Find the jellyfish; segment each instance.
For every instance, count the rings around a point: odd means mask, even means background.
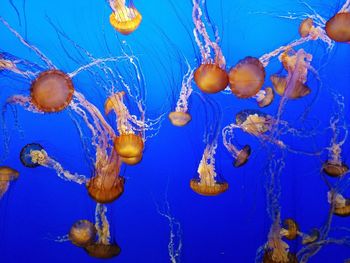
[[[128,35],[135,31],[139,26],[142,20],[142,16],[139,12],[134,6],[132,1],[131,0],[129,6],[126,5],[126,0],[109,0],[109,3],[112,10],[112,12],[110,16],[110,24],[119,32],[124,35]]]
[[[345,104],[344,103],[344,97],[338,94],[333,94],[339,108],[337,112],[330,120],[330,127],[332,131],[333,135],[331,139],[331,145],[325,149],[329,150],[328,151],[328,159],[324,162],[322,166],[322,170],[328,175],[332,177],[338,177],[343,175],[348,172],[349,168],[342,160],[341,154],[342,152],[342,148],[347,138],[348,132],[347,128],[345,124],[339,126],[339,123],[343,117]],[[341,128],[343,128],[345,134],[342,140],[339,139]]]
[[[328,36],[328,37],[337,42],[350,42],[350,7],[349,9],[350,4],[348,0],[341,10],[327,21],[325,30]]]
[[[97,231],[98,240],[92,244],[87,246],[84,248],[88,255],[92,257],[103,259],[107,259],[115,257],[119,255],[121,250],[116,242],[111,242],[110,231],[110,226],[106,215],[107,209],[106,205],[98,204],[97,203],[95,213],[95,228]]]
[[[16,170],[10,167],[6,166],[0,166],[0,199],[1,199],[8,189],[11,181],[13,181],[17,179],[19,175],[19,172]]]
[[[280,225],[280,218],[281,217],[277,216],[270,229],[264,255],[263,260],[264,263],[296,263],[298,262],[296,257],[295,254],[289,252],[289,245],[285,242],[282,239],[281,231],[282,229]]]
[[[175,126],[181,127],[186,125],[187,124],[191,121],[191,116],[188,112],[188,100],[193,90],[191,86],[191,84],[193,77],[193,71],[190,66],[187,60],[186,61],[188,67],[188,71],[184,76],[182,82],[181,90],[180,92],[180,96],[177,102],[175,111],[171,112],[168,116],[172,124]]]
[[[256,100],[259,107],[262,108],[269,106],[273,101],[274,99],[274,92],[272,88],[270,87],[268,87],[263,90],[258,91],[258,93],[254,96],[252,97]]]
[[[262,87],[264,83],[265,75],[265,70],[263,65],[258,58],[251,57],[247,57],[238,62],[235,66],[231,68],[228,74],[229,78],[229,82],[231,91],[239,98],[248,98],[252,97],[258,93]]]
[[[36,143],[31,143],[24,146],[21,150],[20,155],[20,159],[23,165],[29,168],[34,168],[39,166],[43,166],[54,170],[61,179],[74,182],[78,184],[84,184],[87,182],[87,178],[83,175],[73,174],[63,168],[61,164],[49,156],[42,146]]]
[[[73,224],[69,232],[69,240],[75,245],[79,247],[86,247],[94,243],[97,235],[97,231],[94,225],[94,224],[87,220],[79,220]]]
[[[217,93],[225,89],[230,81],[225,70],[226,62],[219,45],[220,39],[218,33],[217,28],[212,25],[208,16],[204,13],[204,18],[214,30],[215,41],[211,40],[207,31],[205,23],[203,21],[203,12],[200,6],[200,0],[192,0],[193,6],[192,13],[192,17],[195,27],[193,31],[196,43],[199,48],[201,56],[201,65],[194,71],[194,81],[200,90],[205,93]],[[206,9],[206,4],[205,0],[202,3]]]
[[[334,208],[333,213],[338,216],[343,217],[345,217],[350,216],[350,199],[344,197],[342,194],[338,193],[332,193],[330,190],[327,194],[328,198],[328,202],[334,206]]]
[[[289,240],[293,240],[297,238],[299,235],[302,239],[302,243],[303,245],[307,245],[317,241],[319,239],[320,235],[320,231],[316,228],[312,229],[310,233],[308,234],[302,232],[301,233],[298,225],[294,219],[288,218],[289,219],[285,219],[283,223],[283,227],[280,232],[281,236]]]

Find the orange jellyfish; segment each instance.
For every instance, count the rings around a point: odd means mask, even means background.
[[[200,4],[200,0],[192,0],[193,5],[192,16],[193,22],[195,26],[194,31],[194,37],[201,54],[201,65],[195,70],[194,75],[194,80],[196,84],[201,91],[205,93],[216,93],[221,91],[225,89],[229,83],[229,79],[227,74],[225,70],[226,63],[219,44],[220,39],[219,38],[217,30],[216,29],[215,36],[216,38],[214,42],[210,38],[205,25],[202,18],[203,13]],[[213,51],[213,55],[211,54]]]
[[[340,11],[327,21],[326,26],[326,32],[329,37],[333,40],[337,42],[350,42],[350,8],[349,8],[350,4],[347,5],[349,5],[346,9],[345,4],[344,7]]]
[[[142,159],[143,152],[144,146],[144,138],[142,134],[145,124],[145,123],[136,119],[136,117],[131,115],[128,109],[125,105],[123,101],[123,97],[125,96],[125,92],[118,92],[113,94],[106,100],[105,105],[105,115],[109,114],[112,110],[116,113],[117,117],[117,128],[119,132],[119,136],[116,137],[114,141],[114,147],[116,151],[121,157],[123,162],[131,165],[136,164]],[[140,131],[140,134],[135,134],[135,129]]]
[[[274,92],[272,88],[270,87],[268,87],[263,90],[261,90],[252,98],[256,99],[258,106],[261,108],[269,106],[273,101],[274,99]]]
[[[319,239],[320,235],[320,234],[319,230],[315,228],[311,230],[310,234],[307,234],[300,232],[298,224],[296,223],[294,219],[289,218],[283,221],[283,227],[280,232],[281,236],[289,240],[295,240],[299,235],[302,239],[302,243],[303,245],[307,245],[313,243]]]
[[[188,124],[191,120],[191,116],[188,112],[188,100],[193,90],[191,86],[191,84],[193,77],[193,71],[190,66],[186,59],[186,61],[188,66],[188,70],[184,77],[183,77],[180,95],[179,99],[178,99],[175,111],[171,112],[170,112],[168,116],[171,122],[174,126],[182,127]]]
[[[45,112],[57,112],[61,111],[67,107],[71,101],[73,96],[74,91],[74,87],[71,78],[66,74],[61,71],[57,70],[49,70],[41,73],[32,83],[30,91],[31,101],[40,111]]]
[[[350,199],[346,198],[342,195],[339,193],[333,193],[330,191],[326,194],[328,194],[328,202],[334,206],[334,210],[333,213],[338,216],[343,217],[345,217],[350,216]]]
[[[1,199],[8,189],[11,181],[15,180],[18,178],[19,174],[20,173],[16,170],[10,167],[6,166],[0,166],[0,199]]]
[[[94,224],[87,220],[80,220],[76,222],[75,222],[71,228],[68,236],[70,241],[75,245],[79,247],[86,247],[94,243],[97,235],[97,231],[94,225]]]
[[[193,191],[201,195],[208,196],[215,196],[220,194],[224,192],[228,189],[228,182],[220,182],[216,180],[217,175],[215,169],[215,158],[214,156],[216,151],[217,145],[216,143],[211,145],[207,145],[205,149],[197,171],[199,175],[199,179],[192,179],[190,182],[190,186]]]
[[[111,243],[110,238],[110,226],[106,214],[107,210],[106,206],[101,204],[97,204],[95,214],[95,227],[97,231],[98,240],[92,244],[85,247],[85,251],[92,257],[103,259],[107,259],[115,257],[119,255],[121,250],[119,246],[115,243]]]
[[[248,98],[252,97],[257,94],[262,87],[264,83],[265,77],[265,70],[263,64],[257,58],[251,57],[247,57],[238,62],[235,66],[230,69],[229,74],[229,80],[230,86],[232,93],[236,95],[239,98]]]
[[[135,31],[139,26],[142,20],[142,17],[138,10],[135,8],[131,0],[129,7],[126,4],[126,0],[109,0],[109,3],[112,10],[113,10],[110,16],[110,23],[116,30],[122,34],[127,35],[128,35]]]

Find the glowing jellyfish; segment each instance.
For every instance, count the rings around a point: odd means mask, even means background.
[[[188,70],[184,77],[183,77],[181,89],[179,99],[178,99],[175,111],[171,112],[170,112],[168,116],[172,124],[175,126],[181,127],[186,125],[187,124],[191,121],[191,116],[188,112],[188,100],[193,90],[191,84],[193,77],[193,71],[190,66],[186,59],[187,67],[188,65]]]
[[[31,101],[40,111],[47,112],[56,112],[60,111],[64,109],[68,106],[72,99],[74,91],[74,87],[71,78],[66,74],[61,71],[57,70],[49,70],[43,72],[32,82],[31,89]]]
[[[251,57],[247,57],[237,63],[229,72],[229,80],[230,86],[232,93],[236,95],[239,98],[248,98],[252,97],[257,94],[262,87],[264,83],[265,75],[265,70],[263,64],[257,58]]]
[[[32,161],[32,157],[33,157],[31,153],[35,151],[39,151],[39,152],[43,150],[43,148],[40,144],[36,143],[31,143],[26,145],[21,149],[20,156],[20,160],[23,165],[29,168],[34,168],[40,166],[39,160],[38,162],[37,160]]]
[[[115,257],[119,255],[121,250],[119,246],[115,243],[111,243],[110,238],[110,226],[106,214],[107,210],[106,206],[97,203],[95,214],[95,227],[97,231],[98,240],[94,243],[85,247],[86,252],[92,257],[103,259],[107,259]]]
[[[125,160],[130,164],[135,164],[142,159],[143,152],[144,146],[144,140],[143,136],[135,133],[135,125],[139,129],[144,128],[144,123],[142,121],[138,121],[135,117],[130,114],[128,109],[125,105],[123,101],[123,97],[125,96],[125,92],[118,92],[113,94],[106,100],[105,105],[105,114],[109,114],[112,110],[116,113],[117,117],[117,128],[119,132],[119,136],[116,137],[114,141],[114,147],[117,153]]]
[[[228,189],[228,182],[219,182],[215,179],[217,175],[215,169],[215,158],[214,156],[216,151],[217,145],[208,145],[205,149],[197,171],[199,175],[199,179],[192,179],[190,182],[190,186],[193,191],[201,195],[208,196],[213,196],[218,195],[224,192]]]
[[[139,26],[142,20],[142,17],[138,10],[134,7],[132,0],[129,6],[126,5],[126,0],[109,0],[109,2],[110,6],[113,11],[110,16],[110,24],[119,32],[125,35],[128,35],[135,31]]]
[[[8,189],[11,181],[15,180],[18,178],[19,174],[20,173],[16,170],[10,167],[6,166],[0,166],[0,199],[1,199]]]
[[[200,0],[192,0],[193,6],[192,17],[195,27],[193,31],[196,43],[199,48],[201,55],[201,65],[195,70],[194,75],[194,80],[199,89],[203,92],[208,93],[216,93],[221,91],[225,89],[229,83],[229,79],[227,74],[225,70],[226,63],[219,44],[220,39],[218,35],[217,29],[215,29],[215,41],[212,41],[209,36],[202,18],[203,14],[200,4]],[[205,12],[205,21],[210,21]],[[202,5],[206,5],[206,1],[202,1]],[[213,51],[213,55],[211,54]]]
[[[97,231],[94,225],[94,224],[87,220],[80,220],[76,222],[75,222],[71,228],[69,232],[69,240],[75,245],[79,247],[86,247],[94,243],[97,235]]]
[[[329,191],[327,194],[328,198],[328,202],[334,206],[334,211],[332,212],[336,215],[341,217],[345,217],[350,216],[350,199],[346,198],[344,198],[344,196],[339,193],[333,193]]]

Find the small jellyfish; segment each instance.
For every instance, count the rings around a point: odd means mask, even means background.
[[[269,106],[273,101],[274,99],[274,92],[272,88],[270,87],[268,87],[263,90],[261,90],[252,98],[256,99],[258,106],[261,108]]]
[[[238,62],[235,66],[230,69],[229,74],[229,78],[230,86],[232,93],[236,95],[239,98],[248,98],[252,97],[257,94],[262,87],[264,83],[265,77],[265,70],[263,64],[257,58],[251,57],[247,57]]]
[[[49,113],[61,111],[67,107],[73,98],[74,88],[71,78],[67,75],[61,71],[57,70],[48,70],[43,72],[32,82],[30,91],[31,101],[35,106],[38,109],[43,112]]]
[[[309,234],[307,234],[299,232],[299,234],[302,238],[302,244],[304,245],[308,245],[313,243],[317,241],[320,237],[320,231],[316,228],[315,228],[311,230]]]
[[[276,93],[281,96],[284,96],[285,94],[286,89],[287,85],[287,78],[285,77],[274,74],[270,76],[270,79],[273,85],[273,87]],[[285,96],[289,99],[298,99],[306,96],[311,93],[311,89],[307,86],[299,81],[297,81],[292,91],[293,92],[288,93],[288,96]]]
[[[139,26],[142,20],[142,17],[138,10],[135,8],[132,2],[131,3],[129,7],[126,5],[125,0],[109,0],[109,2],[110,6],[113,11],[110,16],[110,23],[116,30],[122,34],[127,35],[128,35],[135,31]]]
[[[89,256],[102,259],[109,259],[115,257],[119,255],[121,251],[120,247],[114,241],[113,244],[110,240],[110,226],[106,214],[107,210],[106,206],[101,204],[97,204],[95,214],[95,228],[97,231],[98,240],[94,243],[85,247],[85,251],[87,252]]]
[[[75,245],[79,247],[86,247],[94,243],[96,239],[97,233],[97,231],[94,225],[94,224],[87,220],[80,220],[76,222],[75,222],[71,228],[68,235],[71,242]]]
[[[199,179],[192,179],[190,182],[190,186],[193,191],[201,195],[208,196],[215,196],[220,194],[224,192],[228,189],[228,182],[219,182],[215,179],[217,175],[215,169],[215,157],[214,157],[216,150],[217,145],[208,145],[205,149],[197,171],[199,175]]]
[[[310,234],[307,234],[300,232],[299,227],[295,221],[295,220],[289,218],[285,220],[284,219],[283,227],[281,230],[280,235],[289,240],[293,240],[297,238],[299,235],[302,239],[302,244],[305,245],[310,244],[318,240],[320,236],[320,234],[319,230],[315,228],[311,230]]]
[[[22,164],[26,167],[30,168],[34,168],[39,166],[41,165],[37,158],[33,160],[33,152],[38,151],[40,151],[39,152],[43,150],[43,148],[40,144],[36,143],[31,143],[26,145],[22,148],[22,149],[20,153],[20,160]]]
[[[314,28],[313,24],[313,20],[310,18],[305,18],[301,23],[299,27],[299,33],[302,38],[304,38],[310,35],[312,31],[313,27]]]
[[[0,199],[1,199],[8,189],[11,181],[15,180],[18,178],[19,174],[20,173],[16,170],[10,167],[6,166],[0,166]]]
[[[326,26],[326,32],[328,36],[328,37],[337,42],[350,42],[350,13],[348,12],[339,12],[327,21]]]
[[[168,116],[171,122],[174,126],[182,127],[189,123],[191,120],[191,116],[189,113],[185,112],[177,111],[173,111],[175,112],[170,112]]]
[[[239,125],[242,130],[248,133],[253,135],[258,136],[265,133],[270,130],[271,127],[273,123],[273,121],[272,117],[258,110],[242,110],[236,114],[236,124]]]
[[[350,216],[350,199],[346,198],[344,198],[344,196],[338,193],[332,193],[330,190],[327,194],[329,203],[334,205],[334,209],[333,213],[338,216],[343,217],[345,217]]]
[[[114,142],[114,147],[116,151],[121,157],[128,158],[133,158],[137,157],[142,156],[143,151],[144,147],[144,143],[142,137],[142,136],[134,134],[122,134],[119,136],[117,136]]]
[[[218,65],[214,64],[201,64],[200,67],[195,70],[194,75],[194,80],[196,84],[201,91],[205,93],[217,93],[224,90],[227,86],[229,82],[229,79],[227,74],[226,71],[219,67]]]

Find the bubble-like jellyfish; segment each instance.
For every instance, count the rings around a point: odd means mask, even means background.
[[[86,247],[94,243],[96,239],[97,233],[97,231],[94,224],[87,220],[79,220],[73,224],[69,232],[68,236],[70,241],[75,245],[79,247]]]
[[[328,175],[332,177],[338,177],[343,175],[348,172],[349,168],[342,160],[342,156],[341,155],[342,151],[342,147],[346,140],[348,135],[348,131],[346,125],[339,122],[344,118],[344,114],[345,106],[344,97],[338,94],[333,94],[334,99],[335,99],[339,109],[337,109],[336,113],[330,120],[330,127],[332,131],[331,146],[327,147],[328,153],[328,159],[324,162],[322,166],[322,170]],[[343,139],[340,139],[341,132],[342,128],[344,131],[344,135]]]
[[[327,21],[326,26],[326,32],[329,37],[333,40],[337,42],[350,42],[350,1],[348,0],[346,2],[340,10],[340,11]]]
[[[236,95],[239,98],[248,98],[252,97],[258,93],[262,87],[264,83],[266,72],[265,74],[265,69],[263,65],[258,58],[251,57],[247,57],[238,62],[235,66],[231,68],[228,74],[229,76],[229,82],[232,93]]]
[[[34,168],[39,166],[43,166],[54,170],[60,178],[67,181],[71,181],[80,184],[84,184],[87,180],[85,176],[71,173],[63,168],[61,164],[49,156],[42,146],[36,143],[31,143],[24,146],[21,150],[20,155],[20,159],[23,165],[29,168]]]
[[[349,198],[345,198],[342,194],[338,193],[332,193],[330,190],[327,194],[328,198],[328,202],[334,206],[334,209],[333,213],[338,216],[342,217],[346,217],[350,216],[350,200]]]
[[[193,22],[195,26],[193,33],[194,33],[195,40],[200,51],[201,57],[201,65],[194,71],[194,80],[199,89],[203,92],[208,93],[216,93],[225,89],[230,81],[225,70],[226,62],[219,44],[220,40],[217,29],[211,22],[207,14],[206,0],[201,1],[204,9],[204,13],[200,5],[200,0],[192,0],[193,5],[192,16]],[[215,41],[211,40],[205,25],[204,20],[208,22],[209,26],[213,29],[215,37]]]
[[[188,100],[191,95],[193,90],[191,85],[193,78],[193,71],[190,66],[187,60],[186,61],[188,67],[188,71],[184,76],[182,82],[180,94],[179,98],[177,102],[175,111],[169,113],[168,117],[173,125],[176,126],[180,127],[184,126],[190,122],[192,118],[191,117],[191,116],[188,112]]]
[[[125,0],[109,0],[109,3],[112,10],[112,12],[110,16],[110,23],[116,30],[122,34],[127,35],[128,35],[135,31],[139,26],[142,20],[142,16],[138,10],[134,6],[132,1],[127,5]]]
[[[97,237],[98,237],[97,241],[92,244],[85,247],[85,251],[92,257],[103,259],[107,259],[115,257],[119,255],[121,250],[117,243],[111,241],[110,230],[110,226],[106,214],[107,210],[106,206],[101,204],[97,204],[95,214],[95,228],[97,231]]]
[[[11,181],[16,180],[19,176],[19,172],[16,170],[10,167],[6,166],[0,166],[0,199],[1,199],[8,189]]]
[[[298,262],[295,254],[289,252],[289,245],[285,242],[282,240],[282,236],[281,233],[282,229],[280,223],[280,217],[278,216],[272,225],[268,236],[268,241],[265,248],[265,252],[263,258],[263,262],[266,263],[296,263]]]
[[[217,112],[213,112],[214,115],[213,122],[208,124],[204,140],[206,144],[202,157],[197,170],[199,178],[195,178],[190,181],[190,186],[193,191],[201,195],[208,196],[213,196],[218,195],[224,192],[228,189],[228,183],[223,181],[223,182],[218,181],[215,165],[215,156],[217,147],[217,143],[219,134],[219,129],[221,116],[219,117],[221,113],[219,108],[214,107],[219,105],[212,104],[212,110],[218,110]],[[209,99],[206,102],[211,103]]]

